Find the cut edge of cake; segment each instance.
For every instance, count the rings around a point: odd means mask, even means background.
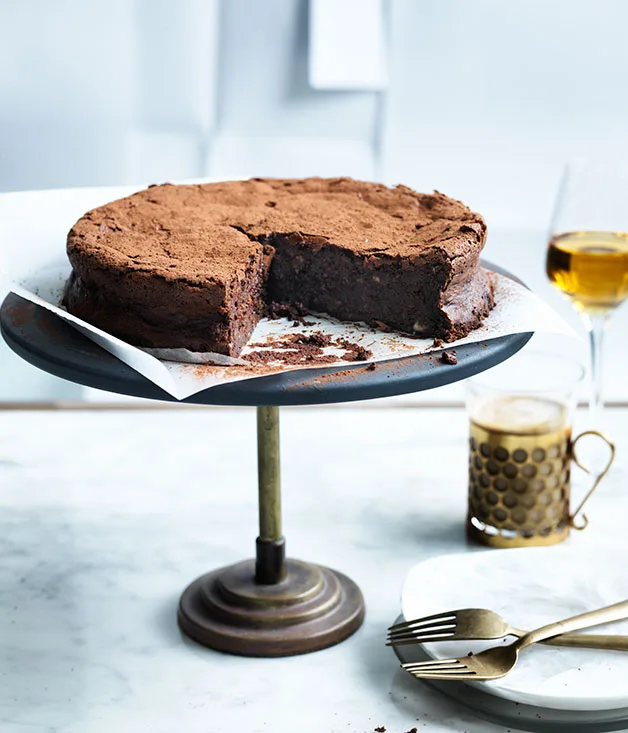
[[[408,228],[411,238],[403,247],[408,256],[387,253],[392,247],[355,246],[355,233],[352,229],[353,247],[342,242],[342,232],[332,237],[293,231],[264,231],[263,222],[242,223],[243,215],[236,207],[232,223],[226,220],[195,223],[194,216],[212,206],[212,186],[220,186],[221,193],[248,181],[187,187],[169,186],[155,187],[87,213],[68,234],[68,254],[74,270],[65,295],[65,305],[71,313],[139,347],[178,348],[238,356],[264,312],[264,304],[270,301],[293,304],[346,321],[360,321],[419,336],[432,336],[449,342],[461,338],[479,326],[494,305],[494,284],[491,274],[479,266],[479,255],[484,244],[486,227],[483,219],[460,203],[441,194],[417,194],[406,187],[398,187],[413,216],[417,206],[425,205],[428,211],[452,208],[460,217],[445,221],[445,235],[439,237],[440,219],[422,217],[428,222],[414,251],[411,227],[397,221],[403,208],[391,213],[391,225],[404,234]],[[169,259],[163,232],[172,232],[184,254],[205,247],[220,265],[214,274],[199,265],[200,272],[190,272],[179,250]],[[359,189],[356,195],[361,198],[365,191],[386,196],[387,205],[397,189],[383,189],[381,185],[353,182]],[[212,254],[212,236],[224,241],[226,256]],[[130,258],[139,239],[147,255]],[[230,269],[229,256],[237,258],[239,265]],[[150,243],[154,218],[155,244]],[[278,187],[281,181],[261,179]],[[429,241],[430,228],[436,230],[433,241]],[[313,179],[319,189],[325,179]],[[194,206],[184,203],[195,195]],[[142,225],[141,232],[134,230],[136,221]],[[223,204],[215,209],[224,217]],[[251,207],[251,220],[259,209]],[[172,197],[170,219],[167,205]],[[160,265],[151,268],[151,258]],[[288,201],[293,208],[298,199]]]

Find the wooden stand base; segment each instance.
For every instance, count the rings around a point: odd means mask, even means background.
[[[225,652],[246,656],[273,657],[301,654],[325,648],[340,642],[356,631],[362,623],[365,611],[363,597],[357,585],[345,575],[323,567],[289,559],[285,563],[286,571],[284,579],[275,584],[262,584],[255,581],[255,562],[251,560],[211,572],[197,579],[184,592],[180,601],[178,619],[181,629],[190,637],[202,645]]]

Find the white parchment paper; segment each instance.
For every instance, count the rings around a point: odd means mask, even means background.
[[[357,363],[341,359],[345,349],[336,347],[325,347],[324,352],[338,357],[334,363],[323,365],[318,363],[291,365],[280,364],[252,365],[242,359],[246,354],[271,348],[271,344],[293,334],[309,334],[317,331],[361,345],[373,353],[372,362],[405,357],[438,350],[433,346],[433,339],[417,339],[394,332],[379,331],[363,324],[341,322],[328,317],[306,315],[307,326],[295,325],[287,318],[260,321],[238,360],[216,354],[196,354],[183,349],[153,350],[137,348],[71,315],[60,306],[64,285],[70,273],[70,263],[61,259],[23,274],[13,286],[12,291],[24,298],[47,309],[66,321],[83,334],[179,400],[211,387],[226,383],[265,376],[273,373],[313,368],[337,367]],[[447,344],[443,348],[452,349],[463,344],[487,340],[510,334],[529,332],[547,332],[577,337],[572,328],[556,313],[532,292],[507,277],[496,275],[496,306],[481,326],[463,339]]]

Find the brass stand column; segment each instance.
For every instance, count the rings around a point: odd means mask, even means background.
[[[257,407],[259,507],[260,532],[256,544],[256,559],[244,561],[209,573],[197,579],[184,591],[179,604],[178,618],[181,629],[194,640],[206,646],[230,653],[251,656],[281,656],[304,653],[328,647],[345,639],[358,629],[364,619],[364,604],[361,592],[354,582],[342,574],[324,567],[292,559],[285,559],[285,541],[282,535],[281,512],[279,441],[279,412],[277,407]]]
[[[282,535],[281,520],[281,491],[279,425],[279,409],[275,407],[258,407],[257,413],[258,486],[259,490],[259,520],[260,532],[257,540],[255,581],[261,584],[276,584],[285,578],[285,540]]]

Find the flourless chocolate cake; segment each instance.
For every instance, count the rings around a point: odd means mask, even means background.
[[[451,341],[475,329],[494,305],[492,277],[478,265],[486,230],[483,218],[460,203],[439,193],[420,194],[404,186],[389,187],[348,179],[259,179],[208,184],[155,186],[86,213],[68,233],[67,251],[73,269],[64,300],[69,312],[135,345],[238,355],[267,307],[280,302],[338,318]]]

